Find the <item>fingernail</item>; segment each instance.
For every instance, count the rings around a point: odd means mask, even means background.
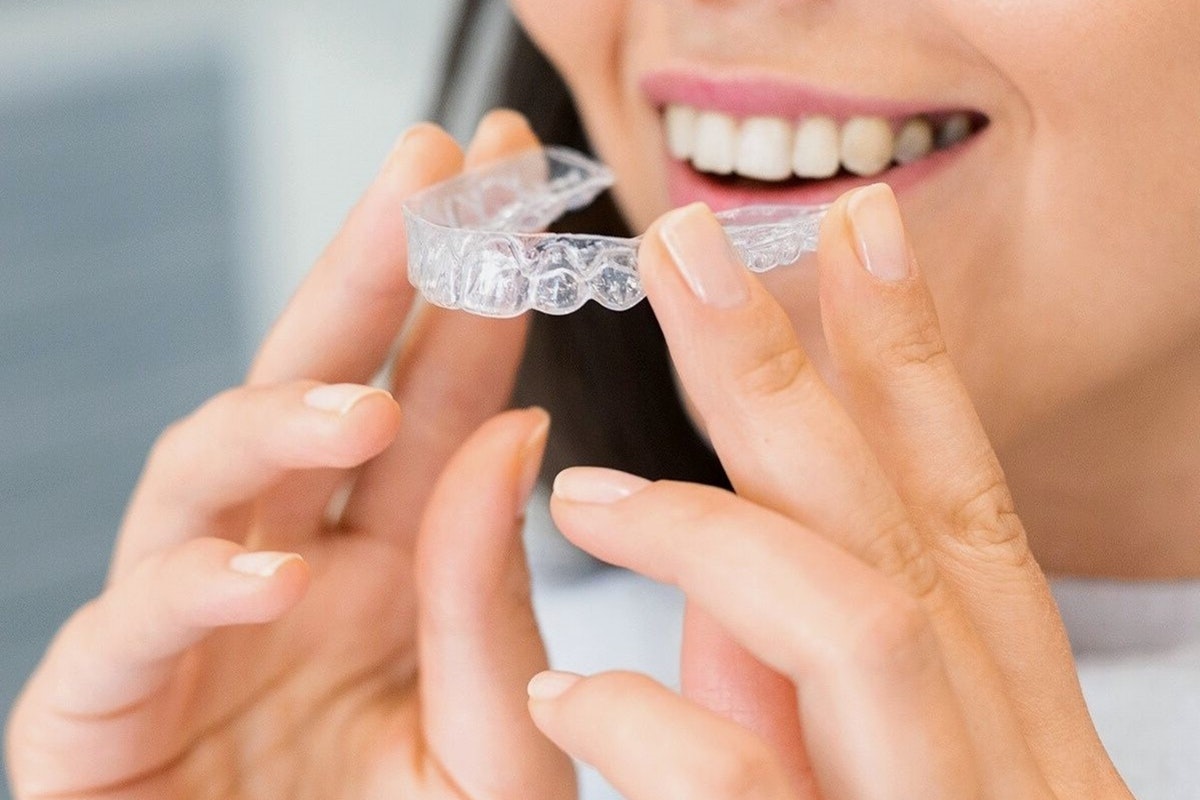
[[[856,241],[859,258],[864,268],[879,279],[890,282],[896,282],[909,277],[911,273],[910,253],[903,225],[894,194],[887,184],[875,184],[853,192],[847,203],[847,213]]]
[[[573,467],[560,472],[554,481],[553,492],[560,498],[572,502],[598,504],[611,504],[626,498],[650,485],[650,481],[637,476],[615,470],[590,467]]]
[[[303,561],[302,557],[295,553],[262,551],[237,554],[230,560],[229,567],[232,571],[248,576],[265,578],[273,577],[284,564],[293,561]]]
[[[535,675],[530,681],[527,687],[528,696],[532,699],[546,701],[555,700],[581,680],[582,676],[571,673],[547,670]]]
[[[700,202],[667,214],[660,224],[660,237],[675,265],[695,296],[703,303],[715,308],[726,309],[733,308],[746,302],[750,299],[749,275],[733,249],[723,229],[707,207]]]
[[[334,384],[320,386],[312,389],[304,395],[304,403],[312,409],[324,412],[332,412],[345,417],[356,405],[369,396],[376,395],[391,396],[387,391],[373,387],[355,384]]]
[[[541,421],[522,447],[520,455],[521,462],[518,483],[517,507],[519,512],[523,512],[528,503],[539,478],[541,465],[551,421],[549,414],[542,409],[530,409],[539,413],[543,416]]]

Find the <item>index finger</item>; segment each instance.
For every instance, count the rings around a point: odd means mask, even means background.
[[[367,382],[378,372],[400,330],[415,294],[406,273],[407,242],[401,206],[416,191],[457,174],[463,166],[463,152],[453,138],[433,124],[421,124],[410,129],[396,146],[376,180],[350,214],[340,232],[319,259],[267,337],[248,376],[248,383],[261,384],[304,378],[327,382]]]
[[[738,494],[819,531],[861,559],[902,580],[914,596],[930,596],[936,574],[907,519],[902,505],[883,477],[865,443],[800,348],[786,315],[739,261],[713,215],[698,205],[671,214],[648,230],[638,258],[644,284],[670,349],[672,361]],[[803,781],[809,768],[800,752],[802,733],[787,708],[794,705],[791,683],[770,671],[723,632],[719,623],[699,608],[688,605],[681,676],[688,697],[753,729],[783,754],[792,754],[788,766],[795,779]]]
[[[997,664],[1008,686],[1046,700],[1024,708],[1073,708],[1084,714],[1063,634],[1039,571],[1031,558],[1015,557],[1026,546],[1022,536],[996,535],[994,548],[981,531],[931,523],[930,517],[956,508],[959,519],[987,513],[972,486],[1004,486],[996,464],[975,457],[987,444],[948,360],[939,356],[936,319],[912,264],[893,265],[893,279],[870,272],[855,254],[843,203],[836,205],[823,226],[820,257],[821,303],[838,377],[852,398],[873,385],[874,413],[888,424],[859,427],[870,403],[853,403],[853,418],[802,351],[786,313],[737,260],[714,219],[701,209],[686,209],[660,223],[643,245],[643,282],[664,329],[676,366],[738,493],[805,523],[871,564],[900,579],[924,599],[956,670],[953,677],[964,694],[983,697]],[[907,483],[893,480],[901,474],[939,479],[924,497],[914,498]],[[1022,717],[1023,731],[1055,736],[1036,713]],[[890,381],[891,398],[882,397],[877,387]],[[884,250],[876,240],[870,244],[877,262]],[[1075,716],[1075,730],[1086,730],[1083,717]],[[906,242],[888,249],[908,255]],[[846,356],[854,341],[857,359]],[[879,368],[889,357],[895,368]]]
[[[819,257],[823,322],[834,361],[853,379],[846,381],[846,403],[860,428],[871,437],[884,467],[908,505],[922,510],[920,524],[944,575],[1010,684],[1027,701],[1018,707],[1038,752],[1054,752],[1066,724],[1099,747],[1079,688],[1068,641],[1046,581],[1029,548],[1023,525],[1017,518],[1002,469],[965,386],[950,357],[931,296],[910,249],[895,199],[887,186],[879,185],[860,190],[836,203],[825,220]],[[1049,726],[1038,709],[1057,708],[1058,723]],[[1087,781],[1089,775],[1070,772],[1076,768],[1063,764],[1069,780]]]
[[[897,495],[880,468],[871,449],[800,346],[786,313],[741,263],[714,216],[698,204],[667,215],[648,230],[639,257],[644,286],[660,322],[679,376],[738,494],[818,530],[865,561],[904,581],[915,596],[929,595],[936,575]]]
[[[1001,708],[1004,689],[1013,685],[997,679],[995,639],[981,640],[975,628],[987,626],[984,635],[997,631],[996,619],[977,617],[979,602],[965,608],[942,573],[935,549],[926,543],[918,522],[886,474],[871,445],[801,348],[786,312],[741,264],[712,215],[698,206],[671,214],[648,233],[639,261],[645,286],[662,326],[680,375],[739,494],[802,523],[897,582],[923,603],[953,671],[950,676],[958,696],[973,698],[974,708]],[[979,747],[1010,731],[1007,717],[991,714],[972,717],[971,735]],[[1047,618],[1044,613],[1018,617],[1026,625],[1013,625],[1010,617],[1001,627],[1024,634]],[[1010,616],[1018,609],[989,600]],[[1035,719],[1023,719],[1022,731],[1032,730]],[[857,262],[839,266],[865,272]],[[849,372],[840,378],[852,383],[858,376]]]

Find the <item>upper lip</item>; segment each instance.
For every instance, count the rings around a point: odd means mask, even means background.
[[[643,92],[654,106],[682,105],[725,113],[735,117],[771,116],[793,119],[821,115],[841,120],[859,116],[874,116],[899,120],[918,115],[939,116],[969,109],[943,105],[848,95],[825,90],[806,84],[769,75],[742,74],[715,76],[690,68],[666,68],[645,73],[640,83]]]

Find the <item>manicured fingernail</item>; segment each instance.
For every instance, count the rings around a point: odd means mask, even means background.
[[[254,577],[266,578],[274,576],[282,566],[292,561],[302,561],[302,557],[295,553],[262,551],[237,554],[229,561],[229,568],[235,572]]]
[[[309,407],[318,411],[335,413],[341,416],[346,416],[356,405],[369,396],[377,395],[390,396],[386,391],[373,387],[355,384],[334,384],[320,386],[310,390],[304,396],[304,403]]]
[[[550,425],[550,415],[542,409],[530,409],[541,414],[542,419],[523,446],[520,455],[521,460],[517,500],[519,511],[523,511],[531,496],[539,478],[541,465]]]
[[[847,212],[856,242],[859,258],[864,268],[881,280],[895,282],[908,278],[911,274],[911,264],[910,253],[904,229],[894,194],[888,184],[875,184],[853,192],[847,203]]]
[[[560,472],[554,481],[553,492],[560,498],[572,502],[598,504],[611,504],[626,498],[650,485],[650,481],[640,477],[616,470],[588,467],[573,467]]]
[[[703,303],[716,308],[727,309],[737,307],[750,299],[749,274],[733,249],[723,229],[707,207],[699,202],[667,214],[660,224],[660,237],[675,265],[695,296]]]
[[[533,676],[527,687],[528,696],[532,699],[537,700],[548,701],[556,699],[581,680],[582,676],[571,673],[552,671],[545,671]]]

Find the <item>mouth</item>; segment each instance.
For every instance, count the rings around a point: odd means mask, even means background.
[[[753,203],[827,203],[856,186],[884,180],[899,191],[925,178],[961,154],[988,127],[988,118],[980,111],[839,96],[792,84],[756,79],[717,80],[681,72],[659,72],[646,77],[642,88],[660,113],[670,167],[668,171],[671,199],[676,205],[701,200],[718,210]]]

